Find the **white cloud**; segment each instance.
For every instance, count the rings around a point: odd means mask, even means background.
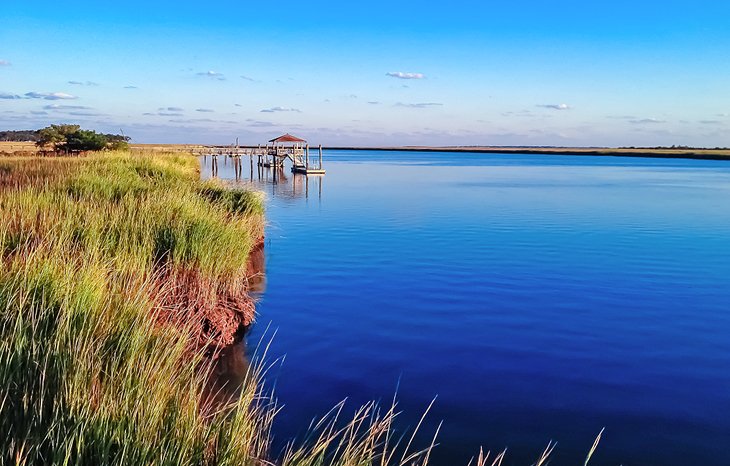
[[[423,79],[426,77],[422,73],[404,72],[398,72],[390,72],[386,73],[386,77],[387,76],[399,79]]]
[[[634,124],[652,124],[667,123],[665,122],[667,121],[654,118],[646,118],[642,119],[637,119],[629,120],[629,123]]]
[[[159,110],[157,111],[179,112],[185,111],[184,110],[184,109],[180,107],[161,107],[157,109]]]
[[[226,79],[223,73],[218,72],[216,71],[210,70],[208,71],[195,73],[199,76],[201,76],[208,77],[214,79],[221,80],[221,81]]]
[[[279,125],[266,121],[251,119],[247,119],[246,121],[250,127],[266,128],[279,126]]]
[[[22,97],[18,95],[7,93],[0,93],[0,99],[7,99],[12,100],[17,99],[21,99]]]
[[[563,103],[560,104],[547,104],[537,105],[538,107],[550,109],[555,110],[568,110],[572,108],[567,104]]]
[[[75,110],[87,110],[91,107],[84,106],[68,105],[50,104],[43,107],[44,110],[62,111]]]
[[[264,113],[285,112],[294,112],[301,113],[301,110],[294,108],[286,108],[280,107],[276,106],[278,107],[274,107],[266,109],[262,109],[260,112]]]
[[[443,104],[441,103],[428,102],[426,103],[403,103],[399,102],[394,106],[401,107],[421,109],[432,107],[443,106]]]
[[[123,87],[125,89],[138,89],[138,87],[133,85],[128,85]]]
[[[79,98],[73,95],[61,92],[47,93],[31,92],[25,94],[26,98],[36,99],[55,100],[73,100]]]
[[[68,81],[69,84],[83,86],[98,86],[99,84],[95,82],[89,81],[81,82],[83,81]]]
[[[248,76],[243,75],[239,76],[246,81],[255,82],[255,79],[252,78]]]
[[[197,110],[196,108],[196,112],[211,113],[215,112],[214,111],[213,109],[202,108],[198,108]]]

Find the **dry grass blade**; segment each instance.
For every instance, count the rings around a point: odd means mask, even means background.
[[[594,442],[588,454],[584,463],[584,466],[588,466],[589,462],[591,458],[595,452],[600,441],[603,433],[605,429],[605,427],[601,429],[601,430],[594,441]]]
[[[557,442],[550,441],[535,464],[535,466],[542,466],[548,464],[549,458],[557,444]]]

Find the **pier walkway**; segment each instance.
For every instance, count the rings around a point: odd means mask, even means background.
[[[204,146],[194,154],[198,155],[215,157],[222,156],[236,158],[240,164],[240,158],[248,156],[252,167],[255,160],[258,167],[275,168],[282,168],[287,159],[291,161],[292,172],[308,175],[325,175],[325,170],[323,166],[323,153],[322,146],[318,145],[318,157],[314,158],[310,157],[310,147],[306,140],[291,135],[287,133],[271,140],[265,146],[241,146],[237,144],[229,146]]]

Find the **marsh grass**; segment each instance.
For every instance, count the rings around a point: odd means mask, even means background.
[[[249,192],[210,196],[224,188],[198,182],[197,160],[185,155],[132,155],[113,153],[80,159],[3,159],[0,163],[0,355],[0,448],[3,464],[254,464],[268,454],[268,400],[261,394],[254,368],[236,408],[213,412],[201,410],[200,395],[207,373],[199,368],[206,363],[202,351],[191,351],[190,341],[196,329],[190,317],[173,319],[160,296],[174,294],[175,281],[159,279],[192,270],[202,285],[234,282],[245,276],[248,253],[263,233],[262,200]]]
[[[222,404],[207,403],[203,396],[211,362],[206,356],[207,345],[191,345],[191,341],[215,344],[216,332],[200,333],[200,322],[211,308],[243,307],[248,255],[263,234],[263,201],[256,193],[229,189],[214,182],[199,182],[196,158],[181,154],[144,154],[106,153],[83,158],[5,158],[0,161],[0,436],[0,465],[167,465],[398,466],[427,464],[436,438],[424,448],[415,447],[416,432],[396,435],[397,403],[383,409],[371,402],[347,416],[344,402],[309,427],[307,436],[277,455],[270,452],[272,422],[279,409],[271,395],[264,392],[266,347],[256,355],[237,397]],[[490,455],[480,452],[476,465],[501,464],[504,452],[490,461]],[[553,448],[552,443],[537,464],[544,464]]]

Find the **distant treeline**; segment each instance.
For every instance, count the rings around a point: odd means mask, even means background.
[[[724,150],[730,150],[730,148],[726,147],[713,147],[715,148],[707,147],[697,147],[682,145],[674,145],[670,146],[663,146],[647,147],[643,146],[639,147],[632,146],[626,147],[620,147],[620,149],[639,149],[662,150]]]
[[[0,131],[0,141],[17,142],[37,142],[40,137],[40,130],[17,130],[15,131],[7,130],[5,131]]]
[[[53,124],[47,127],[37,130],[5,131],[0,132],[0,141],[17,142],[33,142],[42,152],[66,153],[73,152],[109,150],[128,150],[130,137],[124,135],[99,133],[95,131],[82,129],[79,125],[62,124],[58,125]]]

